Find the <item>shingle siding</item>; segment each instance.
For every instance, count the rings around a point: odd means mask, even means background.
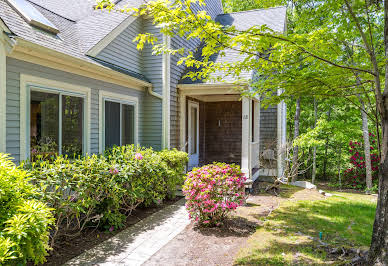
[[[185,66],[183,65],[178,66],[177,63],[180,59],[180,55],[172,55],[170,65],[171,70],[170,79],[170,144],[171,148],[179,148],[180,124],[180,115],[179,98],[177,86],[180,80],[185,69]],[[200,43],[199,40],[195,39],[186,40],[186,39],[179,36],[174,36],[171,40],[172,49],[178,49],[184,47],[188,50],[193,50],[198,47]],[[216,16],[223,13],[223,9],[221,0],[206,0],[206,5],[204,8],[210,16],[215,20]],[[199,10],[198,6],[193,10]]]
[[[260,146],[262,151],[265,149],[270,149],[275,150],[277,145],[277,107],[275,106],[273,107],[271,106],[266,109],[262,108],[260,112]]]
[[[99,149],[99,91],[103,90],[123,95],[129,95],[139,98],[139,144],[147,146],[154,146],[157,150],[161,145],[156,141],[154,136],[160,126],[158,115],[153,113],[154,112],[153,108],[150,108],[148,102],[152,102],[151,106],[155,105],[151,99],[144,92],[112,84],[45,67],[14,59],[7,58],[7,106],[6,125],[7,137],[6,141],[7,147],[7,153],[9,153],[14,157],[16,161],[20,161],[20,74],[26,74],[44,78],[78,85],[91,88],[90,134],[91,153],[98,153]],[[148,119],[149,116],[156,118]]]

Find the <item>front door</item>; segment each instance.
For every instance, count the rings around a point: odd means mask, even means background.
[[[189,170],[199,165],[199,103],[189,101],[188,104],[188,145],[189,163],[188,168],[189,166]]]

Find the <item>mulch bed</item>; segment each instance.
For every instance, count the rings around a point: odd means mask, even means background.
[[[104,241],[114,236],[118,233],[122,231],[135,224],[141,220],[153,214],[167,206],[171,205],[181,199],[181,197],[178,197],[172,200],[165,200],[161,205],[150,207],[140,207],[132,212],[131,216],[128,217],[125,223],[125,226],[119,230],[113,232],[98,230],[94,228],[85,231],[80,235],[75,238],[69,239],[61,239],[57,241],[55,249],[51,251],[51,255],[47,257],[47,262],[43,265],[60,265],[81,254],[85,251],[90,249]]]
[[[253,192],[245,206],[238,208],[234,216],[227,220],[223,226],[212,228],[199,228],[193,222],[180,234],[171,241],[147,261],[144,265],[208,265],[233,265],[236,256],[239,250],[247,245],[248,238],[256,231],[256,227],[263,223],[263,219],[279,206],[280,202],[286,200],[290,200],[290,198],[278,197],[264,192],[269,184],[265,183],[256,182],[253,188]],[[302,190],[296,193],[295,200],[311,198],[311,193],[319,199],[323,197],[317,192],[306,191]]]

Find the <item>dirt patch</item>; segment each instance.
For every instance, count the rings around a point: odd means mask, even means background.
[[[233,265],[236,255],[239,250],[247,245],[247,240],[263,222],[264,218],[279,206],[282,201],[289,200],[319,200],[325,198],[315,190],[307,190],[289,186],[285,186],[281,188],[279,196],[264,193],[265,189],[269,184],[256,182],[254,185],[252,194],[250,195],[246,205],[237,209],[236,213],[229,219],[225,223],[221,228],[197,228],[193,222],[180,234],[160,250],[143,265]]]
[[[60,265],[81,254],[85,251],[91,249],[102,242],[114,236],[118,233],[126,229],[135,224],[141,220],[172,204],[181,199],[181,197],[177,197],[176,199],[172,200],[168,200],[164,201],[162,205],[145,208],[145,207],[134,210],[131,216],[128,217],[125,223],[125,226],[119,230],[113,232],[97,230],[95,229],[85,230],[82,234],[75,238],[69,239],[59,239],[55,248],[52,252],[50,256],[46,257],[47,261],[44,265]]]

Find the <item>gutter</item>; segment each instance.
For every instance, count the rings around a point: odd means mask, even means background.
[[[162,100],[163,100],[163,96],[161,94],[157,93],[152,90],[153,89],[152,84],[149,88],[148,86],[148,92],[150,95]]]

